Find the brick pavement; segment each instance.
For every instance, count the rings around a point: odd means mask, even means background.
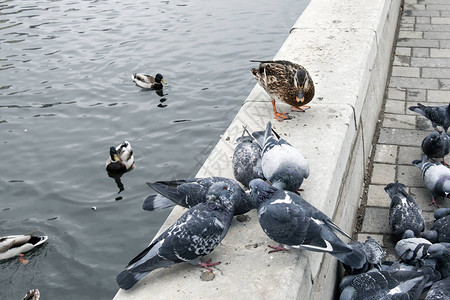
[[[428,228],[433,219],[434,206],[428,206],[431,202],[431,197],[422,180],[420,170],[411,164],[413,160],[421,158],[421,142],[433,129],[430,122],[423,117],[409,110],[408,107],[420,102],[426,105],[442,105],[450,103],[450,0],[405,0],[399,28],[391,74],[387,87],[385,105],[379,119],[379,136],[375,144],[368,174],[369,181],[364,192],[365,208],[364,214],[358,235],[358,239],[363,241],[369,235],[378,240],[386,250],[388,260],[395,260],[394,242],[388,226],[388,211],[390,200],[384,189],[387,184],[396,180],[406,185],[409,191],[423,211]],[[445,199],[439,207],[450,207],[450,200]]]

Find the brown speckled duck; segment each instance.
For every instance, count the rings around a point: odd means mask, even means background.
[[[261,86],[262,86],[272,99],[272,103],[275,117],[278,121],[289,118],[288,114],[277,112],[275,104],[276,100],[284,102],[292,106],[292,110],[297,109],[301,111],[304,111],[310,107],[305,105],[307,104],[313,99],[315,91],[314,84],[307,70],[303,66],[285,60],[267,61],[262,61],[250,60],[253,62],[260,62],[259,69],[255,68],[251,69],[251,72]]]

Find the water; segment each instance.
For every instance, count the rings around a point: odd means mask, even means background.
[[[31,262],[24,266],[16,258],[0,263],[0,299],[21,299],[28,289],[39,288],[43,299],[111,299],[117,291],[115,277],[132,258],[147,245],[171,210],[148,213],[141,209],[142,200],[151,192],[144,182],[194,176],[222,133],[236,114],[255,82],[248,70],[254,66],[248,59],[271,59],[287,37],[290,28],[309,1],[286,0],[282,2],[267,0],[255,1],[184,0],[172,1],[21,1],[0,1],[0,142],[3,161],[0,165],[0,236],[36,231],[49,236],[48,244],[25,256]],[[121,177],[125,190],[121,192],[113,179],[108,177],[104,169],[109,147],[127,139],[134,148],[137,168]],[[153,91],[142,91],[130,81],[133,72],[162,73],[168,83],[162,96]]]

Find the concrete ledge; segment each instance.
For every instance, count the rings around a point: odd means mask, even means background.
[[[259,86],[255,86],[239,112],[214,149],[196,176],[200,177],[216,175],[233,178],[231,161],[236,139],[242,133],[242,124],[247,124],[250,130],[263,130],[267,121],[272,120],[276,130],[303,153],[310,165],[311,175],[303,184],[302,196],[331,217],[348,233],[352,231],[366,165],[379,112],[382,104],[401,0],[377,0],[368,2],[364,0],[313,0],[293,27],[290,35],[277,54],[275,59],[287,59],[304,65],[310,72],[316,85],[316,97],[311,103],[312,108],[305,113],[292,112],[293,119],[279,123],[274,121],[272,108],[267,95]],[[332,299],[338,274],[336,260],[329,255],[297,250],[286,253],[267,254],[269,244],[275,244],[261,231],[255,211],[250,211],[250,221],[241,223],[234,220],[227,235],[221,244],[208,258],[223,262],[215,272],[215,280],[206,282],[200,280],[201,270],[188,264],[183,264],[154,271],[128,291],[120,290],[114,299],[274,299]],[[176,207],[160,230],[165,229],[181,215],[183,209]],[[289,107],[278,104],[280,110],[289,111]]]

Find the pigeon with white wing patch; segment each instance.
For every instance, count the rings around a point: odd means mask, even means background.
[[[332,255],[345,264],[353,268],[362,268],[366,261],[366,256],[359,251],[354,251],[352,247],[343,242],[340,238],[336,236],[335,231],[345,235],[341,229],[327,216],[300,196],[292,192],[282,190],[268,184],[260,179],[255,179],[250,182],[250,198],[254,205],[258,211],[258,218],[263,231],[273,240],[284,245],[288,245],[293,247],[318,252],[326,252]],[[280,247],[272,247],[276,251],[287,249]]]

